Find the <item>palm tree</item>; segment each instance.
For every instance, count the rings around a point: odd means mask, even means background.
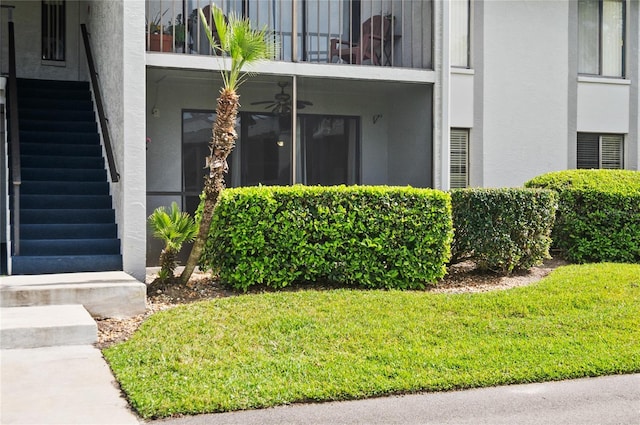
[[[158,207],[148,218],[149,223],[154,232],[153,236],[165,242],[165,246],[160,255],[160,260],[161,269],[158,277],[163,281],[172,278],[176,265],[176,256],[181,249],[183,243],[193,241],[196,235],[198,228],[192,217],[187,214],[180,211],[177,203],[173,202],[168,214],[164,207]]]
[[[228,20],[218,7],[212,7],[212,13],[217,35],[215,40],[203,12],[199,9],[200,18],[210,43],[215,51],[220,51],[230,59],[230,68],[222,71],[223,87],[217,100],[216,115],[209,147],[210,153],[204,166],[210,170],[205,179],[203,192],[204,204],[199,224],[199,230],[183,272],[180,277],[181,281],[186,284],[199,260],[209,232],[214,210],[219,200],[220,195],[225,186],[224,175],[228,169],[227,158],[233,149],[237,138],[235,126],[239,105],[238,87],[245,81],[247,74],[241,71],[245,65],[264,59],[272,59],[275,55],[276,47],[266,28],[260,30],[252,29],[249,21],[230,14]]]

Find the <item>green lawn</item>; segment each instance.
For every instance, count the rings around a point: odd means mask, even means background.
[[[622,373],[640,372],[640,265],[594,264],[562,267],[541,282],[531,286],[489,293],[449,295],[420,292],[345,290],[290,292],[245,295],[187,305],[153,315],[129,341],[103,351],[134,408],[145,418],[255,408],[301,401],[339,400],[424,390],[434,391]]]

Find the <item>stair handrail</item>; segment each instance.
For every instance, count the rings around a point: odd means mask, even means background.
[[[120,176],[116,167],[114,155],[108,128],[108,120],[105,115],[100,88],[98,81],[98,74],[96,70],[89,39],[89,35],[85,24],[83,22],[81,29],[87,60],[93,92],[99,119],[100,126],[106,154],[110,174],[112,182],[119,182]]]
[[[13,218],[13,238],[14,256],[20,255],[20,197],[21,175],[20,152],[20,141],[17,92],[16,59],[14,24],[11,15],[8,22],[9,66],[8,109],[10,112],[10,132],[12,156],[12,162],[13,206],[12,210]]]

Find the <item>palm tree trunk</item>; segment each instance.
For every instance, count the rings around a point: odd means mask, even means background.
[[[199,225],[199,230],[183,272],[180,277],[181,283],[186,284],[189,280],[200,258],[208,236],[213,214],[225,185],[224,176],[228,169],[227,158],[233,149],[237,138],[235,126],[239,105],[239,97],[235,91],[226,88],[221,91],[217,101],[216,115],[210,143],[210,154],[206,160],[206,166],[211,171],[205,178],[204,191],[205,201]]]

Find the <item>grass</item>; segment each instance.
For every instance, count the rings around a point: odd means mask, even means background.
[[[145,418],[256,408],[303,401],[339,400],[418,391],[435,391],[623,373],[640,372],[640,265],[593,264],[559,268],[540,283],[527,287],[489,293],[449,295],[424,292],[342,290],[288,292],[241,296],[187,305],[153,315],[129,341],[103,351],[134,408]]]

